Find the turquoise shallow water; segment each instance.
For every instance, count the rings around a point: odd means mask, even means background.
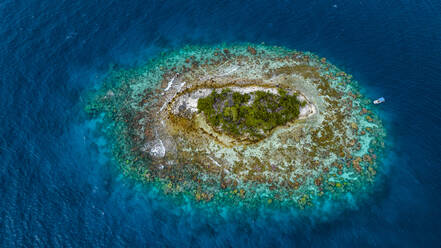
[[[236,147],[232,149],[207,142],[205,133],[197,133],[196,143],[186,143],[187,133],[192,133],[191,128],[183,127],[185,131],[169,138],[170,129],[164,130],[164,125],[181,125],[171,120],[176,118],[167,114],[164,101],[176,95],[176,90],[186,91],[182,87],[193,88],[194,81],[206,75],[223,75],[234,70],[234,77],[267,79],[268,72],[280,70],[257,67],[268,63],[277,68],[286,68],[291,65],[289,60],[282,64],[273,56],[290,57],[293,52],[279,47],[272,47],[247,43],[230,46],[217,43],[211,47],[189,46],[172,53],[163,53],[145,66],[129,70],[111,71],[98,92],[91,92],[85,111],[98,120],[97,132],[101,130],[111,141],[111,149],[123,173],[130,175],[142,181],[150,181],[159,191],[170,194],[170,198],[205,199],[211,202],[200,206],[208,211],[216,211],[216,205],[225,208],[232,205],[235,209],[237,204],[253,208],[257,205],[268,210],[281,205],[300,215],[327,215],[319,218],[330,218],[350,206],[357,206],[357,200],[376,186],[370,183],[372,179],[380,177],[385,169],[381,162],[384,157],[384,129],[381,122],[370,123],[372,114],[360,115],[361,107],[355,107],[334,118],[341,119],[331,124],[320,122],[321,117],[328,120],[332,110],[325,110],[322,98],[315,95],[314,86],[302,81],[293,84],[315,104],[317,114],[310,118],[308,124],[291,125],[284,131],[275,133],[255,146]],[[355,99],[349,96],[357,93],[358,83],[345,79],[328,80],[337,91],[324,93],[332,96],[340,90],[347,92],[330,104],[340,113],[342,104],[348,100],[376,112],[371,100],[361,97]],[[170,77],[162,79],[163,74],[170,75],[169,68],[189,65],[191,57],[209,56],[210,61],[221,59],[219,64],[198,69],[193,67],[191,75],[185,73],[184,67],[178,79]],[[339,70],[313,54],[308,53],[308,64],[320,68],[320,74],[326,78],[331,71],[335,75],[341,75]],[[259,60],[238,66],[228,63],[248,54],[247,49],[250,45],[259,51],[259,57],[248,57]],[[327,125],[334,126],[320,136],[335,137],[342,135],[345,141],[325,142],[315,137],[319,129],[327,129]],[[354,138],[353,147],[347,147],[338,160],[334,154],[339,154],[337,142],[350,143],[352,133]],[[357,159],[371,159],[368,153],[375,153],[379,163],[360,163],[366,169],[364,174]],[[218,177],[216,170],[219,164],[212,164],[213,158],[225,164],[224,179]],[[309,140],[320,145],[320,149],[312,153],[308,150]],[[153,96],[145,97],[152,89],[160,87],[162,83],[164,93],[158,92]],[[219,50],[228,51],[230,62],[223,61],[225,57],[219,55]],[[354,157],[353,166],[351,161],[346,162],[342,157],[345,153]],[[304,137],[292,137],[303,127]],[[271,80],[270,84],[292,83],[283,79],[275,82]],[[354,129],[365,130],[369,134],[355,134]],[[240,178],[237,187],[227,181]],[[316,168],[307,166],[318,157]],[[154,151],[153,158],[146,157],[146,152]],[[192,166],[204,162],[207,168]],[[273,214],[280,214],[285,210],[277,209]],[[298,211],[308,205],[312,209]],[[258,185],[244,181],[259,181]],[[295,164],[295,172],[288,167]],[[195,81],[197,87],[204,82]],[[285,172],[279,173],[275,165]],[[279,139],[282,134],[288,139]],[[163,156],[158,152],[163,147]],[[265,186],[261,179],[268,180]],[[197,61],[207,61],[203,57]],[[355,140],[359,140],[359,145],[355,145]],[[322,127],[315,128],[316,123]],[[265,168],[269,164],[274,166]]]
[[[287,3],[245,2],[204,2],[190,1],[174,2],[60,1],[5,1],[0,6],[1,19],[0,34],[0,114],[2,122],[0,130],[0,198],[0,243],[2,247],[115,246],[179,246],[183,247],[196,246],[277,246],[336,247],[371,246],[438,247],[440,243],[440,167],[440,69],[441,41],[438,33],[441,28],[440,4],[435,1],[418,2],[372,1],[368,3],[329,1]],[[382,186],[366,203],[329,220],[279,215],[266,216],[262,213],[228,216],[222,213],[208,217],[198,209],[181,210],[150,193],[143,187],[121,176],[112,164],[104,150],[104,141],[90,132],[81,107],[84,93],[98,84],[112,63],[127,68],[166,51],[188,44],[210,44],[235,41],[274,44],[300,50],[308,50],[325,57],[358,80],[371,98],[384,96],[388,102],[378,107],[387,127],[392,148],[388,160],[390,171]]]

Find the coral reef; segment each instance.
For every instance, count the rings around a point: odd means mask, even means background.
[[[261,45],[246,44],[242,45],[211,47],[187,47],[165,54],[137,68],[126,70],[112,70],[101,88],[92,93],[86,111],[94,118],[102,117],[102,129],[113,142],[113,151],[116,159],[124,172],[150,184],[176,199],[192,199],[198,202],[218,203],[249,206],[264,205],[295,206],[300,209],[317,205],[326,200],[338,201],[348,199],[348,193],[355,200],[359,194],[370,191],[381,168],[380,159],[384,151],[385,132],[382,124],[370,105],[370,101],[362,96],[357,83],[353,81],[351,76],[314,54]]]

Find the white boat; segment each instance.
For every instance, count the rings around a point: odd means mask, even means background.
[[[385,98],[383,97],[381,97],[373,101],[374,104],[380,104],[385,102]]]

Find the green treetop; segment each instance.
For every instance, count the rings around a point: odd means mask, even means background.
[[[277,126],[282,125],[297,118],[299,114],[299,108],[305,104],[299,101],[296,94],[290,95],[284,90],[279,89],[279,94],[275,94],[263,91],[257,91],[247,94],[242,94],[227,88],[218,94],[214,89],[211,94],[203,98],[198,99],[198,110],[203,113],[207,121],[213,128],[226,132],[227,134],[235,137],[247,134],[252,139],[261,139]]]

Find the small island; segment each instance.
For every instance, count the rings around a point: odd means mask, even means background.
[[[363,96],[358,85],[351,76],[316,55],[283,48],[260,45],[247,44],[241,45],[214,47],[187,47],[163,55],[138,68],[112,70],[100,89],[91,92],[86,111],[100,123],[101,130],[112,142],[114,156],[124,173],[154,187],[173,199],[214,206],[281,206],[300,209],[328,206],[342,206],[349,201],[355,201],[371,191],[376,179],[381,172],[381,159],[383,155],[385,131],[381,121],[371,108],[370,101]]]
[[[206,120],[216,131],[222,131],[230,135],[238,138],[245,137],[251,140],[259,140],[265,137],[276,127],[282,125],[297,118],[300,112],[299,111],[301,105],[305,105],[305,102],[300,102],[297,98],[296,94],[289,95],[285,90],[279,89],[277,94],[265,91],[256,91],[243,94],[225,87],[219,94],[214,89],[209,96],[198,99],[198,111],[203,113]]]

